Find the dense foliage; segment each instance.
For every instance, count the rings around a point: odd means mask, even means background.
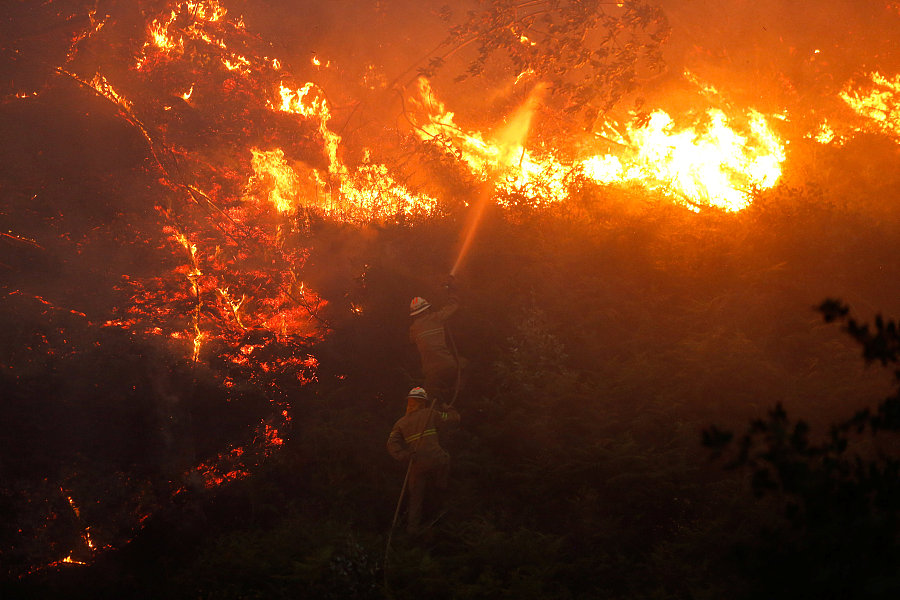
[[[777,403],[808,417],[807,449],[826,442],[827,427],[885,395],[890,379],[862,369],[853,341],[813,311],[829,290],[857,300],[857,304],[890,306],[896,297],[893,232],[870,214],[781,189],[741,215],[700,214],[623,191],[584,189],[580,205],[537,212],[489,212],[459,279],[464,307],[453,327],[454,340],[473,365],[457,405],[463,416],[462,428],[445,442],[455,460],[446,513],[423,540],[397,534],[385,561],[386,535],[404,473],[384,452],[384,441],[419,367],[406,337],[408,298],[419,293],[439,303],[461,224],[451,216],[418,223],[400,222],[365,231],[321,222],[314,227],[309,268],[363,307],[362,313],[334,313],[332,334],[311,351],[321,359],[318,383],[297,389],[292,398],[294,428],[284,448],[247,479],[163,501],[125,547],[101,553],[92,566],[65,565],[6,582],[10,594],[80,597],[353,597],[718,598],[761,589],[787,563],[758,559],[793,531],[780,495],[753,500],[753,479],[710,462],[700,443],[700,432],[712,423],[732,429]],[[165,352],[128,338],[102,339],[4,382],[4,454],[4,481],[39,483],[41,474],[68,464],[79,487],[79,498],[104,498],[105,511],[81,513],[98,531],[115,526],[110,478],[165,477],[160,432],[156,413],[167,395],[149,383],[122,394],[155,370],[167,370],[167,385],[186,386],[178,410],[188,410],[193,428],[181,436],[202,457],[218,446],[210,435],[226,435],[226,407],[236,427],[253,419],[252,389],[240,404],[216,402],[215,380],[172,362]],[[46,317],[15,295],[7,297],[7,331]],[[841,555],[872,556],[874,539],[849,524]],[[364,266],[363,275],[339,281],[325,276],[335,262]],[[18,492],[4,487],[5,524],[19,520]],[[5,558],[25,551],[8,524],[3,536]],[[793,545],[798,561],[816,561],[814,538]],[[809,498],[819,498],[829,480],[826,472]],[[33,443],[41,452],[16,453],[23,443]],[[71,541],[78,538],[79,524],[69,523]],[[58,418],[69,424],[61,438]],[[91,423],[105,423],[103,437]],[[787,426],[781,412],[771,421]],[[36,400],[48,408],[32,412]]]
[[[185,251],[175,254],[164,216],[211,209],[196,192],[180,200],[171,188],[209,153],[229,155],[248,92],[217,66],[210,84],[229,90],[214,120],[191,110],[183,156],[161,151],[124,112],[56,69],[71,45],[71,21],[93,24],[92,7],[108,8],[123,39],[103,52],[77,54],[77,64],[116,64],[143,44],[144,15],[164,10],[166,3],[71,0],[41,4],[29,23],[2,22],[14,44],[1,50],[12,74],[5,98],[27,89],[26,98],[0,102],[0,193],[0,591],[4,598],[584,598],[895,597],[897,582],[896,379],[858,359],[896,363],[896,324],[878,317],[870,330],[850,319],[842,299],[860,315],[899,314],[898,146],[885,136],[860,135],[843,145],[792,144],[790,175],[741,213],[695,212],[639,189],[597,186],[573,176],[569,202],[539,206],[513,191],[487,212],[458,278],[462,308],[451,326],[455,345],[471,363],[457,405],[462,427],[443,441],[454,459],[445,512],[422,537],[387,536],[405,471],[386,454],[384,444],[410,386],[420,383],[416,355],[407,338],[409,299],[421,294],[439,305],[478,184],[440,144],[415,141],[368,118],[383,105],[347,109],[346,132],[403,148],[392,170],[413,172],[444,201],[429,217],[398,215],[362,226],[330,220],[313,210],[294,213],[289,228],[273,223],[279,250],[255,243],[247,262],[266,266],[294,251],[302,281],[324,299],[322,338],[250,330],[206,343],[194,363],[184,331],[205,305],[189,293]],[[472,77],[498,66],[557,78],[551,106],[559,121],[580,124],[632,89],[640,68],[655,67],[667,27],[644,3],[502,2],[459,16],[442,49],[465,56]],[[282,444],[242,458],[249,472],[204,486],[197,467],[242,448],[275,405],[292,420]],[[293,136],[277,121],[241,135],[291,139],[299,156],[322,169],[313,124]],[[149,105],[174,123],[189,112],[176,96]],[[298,362],[273,370],[276,359],[308,357],[317,358],[316,381],[307,381],[313,364]],[[583,38],[586,13],[609,38]],[[567,82],[560,56],[585,79]],[[526,44],[541,32],[561,46]],[[750,421],[750,429],[735,445],[731,434]],[[239,368],[232,351],[251,347]],[[189,83],[173,70],[167,85]]]

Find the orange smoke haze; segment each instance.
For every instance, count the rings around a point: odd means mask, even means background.
[[[341,255],[342,232],[357,231],[361,246],[378,227],[409,227],[448,215],[463,224],[451,273],[463,272],[487,210],[565,213],[588,193],[603,203],[614,196],[688,217],[730,219],[778,196],[779,187],[806,175],[829,176],[826,160],[856,142],[875,139],[900,148],[900,60],[896,46],[900,15],[896,2],[835,0],[823,3],[669,0],[658,2],[672,31],[643,30],[635,37],[650,48],[601,86],[600,99],[573,103],[571,91],[606,54],[585,52],[571,70],[524,64],[528,51],[554,43],[536,16],[495,31],[510,55],[483,58],[473,37],[449,46],[436,45],[466,19],[464,7],[408,0],[369,3],[197,0],[93,3],[107,10],[59,0],[30,11],[25,2],[12,3],[1,44],[10,74],[2,80],[6,172],[0,183],[19,208],[0,211],[5,225],[1,240],[29,267],[16,270],[0,256],[0,267],[39,291],[29,294],[5,285],[7,302],[27,298],[49,314],[77,320],[78,327],[145,342],[185,361],[179,367],[223,394],[221,406],[241,406],[245,396],[258,400],[231,440],[218,439],[168,462],[168,499],[187,493],[193,479],[210,488],[245,477],[289,439],[295,396],[317,379],[323,363],[313,350],[343,325],[368,315],[364,298],[368,268]],[[166,403],[157,416],[169,453],[178,454],[174,439],[186,439],[178,424],[179,398],[205,392],[167,389],[181,372],[146,375]],[[101,540],[76,507],[87,502],[56,485],[75,516],[81,556],[62,551],[59,561],[76,562],[122,540]],[[42,267],[79,302],[45,300]],[[42,263],[47,245],[60,244],[71,253],[49,266]],[[613,23],[629,9],[627,2],[598,4]],[[72,264],[100,265],[96,280],[80,281]],[[16,123],[23,114],[41,131],[32,140]],[[88,232],[82,240],[64,230],[68,218]],[[334,238],[312,248],[315,233],[327,227]],[[632,41],[619,41],[624,24],[609,37],[627,51]],[[47,208],[46,197],[63,199],[71,205]],[[98,151],[82,157],[77,148],[83,141]],[[38,338],[28,348],[51,346]],[[138,489],[132,504],[146,504]]]

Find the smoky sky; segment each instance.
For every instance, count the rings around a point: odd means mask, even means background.
[[[875,70],[896,70],[899,61],[894,41],[900,32],[900,9],[896,3],[884,1],[833,0],[824,2],[673,0],[654,3],[662,8],[672,29],[664,47],[665,73],[639,82],[651,96],[655,87],[667,87],[688,69],[712,84],[727,88],[735,97],[771,108],[791,101],[791,93],[803,96],[827,93],[842,87],[849,78]],[[405,70],[420,66],[446,34],[449,25],[459,21],[476,3],[421,2],[402,0],[375,2],[303,2],[276,0],[224,2],[231,10],[244,15],[248,26],[280,47],[299,64],[304,64],[314,54],[333,59],[345,66],[371,64],[383,69],[383,77],[389,81]],[[485,81],[475,81],[452,90],[457,103],[478,110],[478,95],[484,101]],[[452,76],[439,75],[435,84],[440,88],[452,85]],[[449,24],[440,18],[442,7],[450,7],[452,16]],[[462,65],[450,63],[447,70],[455,74]],[[783,80],[788,79],[791,90],[784,90]]]

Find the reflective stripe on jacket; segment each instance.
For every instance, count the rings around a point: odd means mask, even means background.
[[[442,411],[426,407],[415,411],[403,417],[396,422],[389,436],[387,443],[388,452],[397,460],[404,460],[410,458],[414,453],[416,461],[440,463],[446,461],[448,456],[439,443],[438,432],[446,427],[459,422],[459,412],[449,407]]]

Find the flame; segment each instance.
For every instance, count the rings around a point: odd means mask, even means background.
[[[167,21],[154,20],[149,27],[149,31],[150,41],[147,42],[148,45],[152,43],[156,48],[166,53],[172,52],[178,50],[182,50],[184,45],[184,38],[180,36],[177,40],[169,34],[169,27],[173,24],[177,17],[177,12],[173,10]]]
[[[363,218],[378,219],[401,212],[406,214],[431,212],[437,201],[429,196],[415,194],[394,180],[385,165],[370,163],[367,158],[356,170],[351,171],[340,159],[338,154],[341,138],[327,126],[331,116],[326,97],[314,83],[308,83],[295,90],[281,83],[278,92],[279,102],[270,102],[269,107],[273,110],[297,115],[303,118],[316,120],[323,140],[323,149],[328,159],[328,174],[322,174],[312,169],[303,169],[301,175],[287,162],[283,150],[277,148],[269,151],[253,150],[253,174],[248,184],[248,190],[261,182],[268,182],[268,198],[282,214],[292,211],[301,197],[327,214],[338,215],[350,220]]]
[[[242,294],[241,299],[237,300],[233,299],[229,292],[227,286],[225,289],[217,288],[217,291],[230,310],[235,319],[235,321],[241,329],[246,329],[246,327],[242,321],[240,311],[243,304],[247,298],[246,294]]]
[[[231,71],[245,71],[250,64],[250,62],[245,56],[234,55],[236,56],[223,58],[223,63],[226,68]]]
[[[416,124],[416,134],[423,140],[441,140],[454,148],[473,174],[494,182],[499,192],[513,193],[520,190],[537,187],[538,193],[529,195],[535,203],[559,201],[565,199],[565,184],[566,168],[551,154],[538,157],[534,155],[523,146],[540,96],[543,92],[543,86],[536,86],[525,102],[512,117],[508,126],[504,128],[492,140],[479,131],[466,131],[454,122],[455,116],[434,94],[427,79],[419,78],[417,85],[417,94],[410,98],[411,104],[427,116],[427,121]]]
[[[268,189],[268,199],[280,213],[288,213],[296,210],[299,193],[299,178],[293,168],[288,164],[283,150],[277,149],[269,151],[262,151],[256,148],[252,148],[252,165],[254,173],[247,185],[248,189],[261,185]]]
[[[168,340],[195,363],[207,357],[229,401],[240,398],[242,388],[249,385],[268,394],[271,415],[251,425],[245,444],[212,454],[181,474],[213,486],[247,476],[262,460],[283,445],[289,432],[291,388],[316,381],[319,362],[305,351],[308,338],[325,336],[319,311],[327,303],[302,282],[307,250],[287,242],[309,213],[346,221],[368,221],[435,212],[439,200],[414,189],[391,164],[363,147],[346,153],[324,90],[318,83],[295,79],[279,58],[265,55],[272,49],[244,31],[243,19],[231,17],[217,0],[174,0],[143,23],[138,56],[127,78],[136,104],[122,96],[97,69],[79,81],[121,108],[122,116],[140,128],[157,160],[160,182],[171,196],[158,208],[163,232],[174,250],[179,266],[161,268],[159,276],[122,280],[133,301],[103,325],[136,330]],[[780,174],[783,148],[761,114],[733,118],[711,111],[686,125],[660,111],[603,129],[613,146],[596,144],[586,149],[549,149],[528,138],[539,112],[543,86],[538,84],[503,126],[480,131],[461,128],[422,78],[412,93],[416,132],[421,139],[439,141],[474,174],[486,180],[484,199],[510,204],[523,197],[527,203],[566,202],[573,177],[585,177],[612,185],[632,182],[668,192],[690,204],[724,206],[733,211],[747,202],[750,189],[774,184]],[[228,160],[218,161],[223,149],[183,142],[198,129],[180,126],[198,114],[228,145]],[[163,122],[152,123],[155,107],[178,95],[194,109],[179,116],[176,105]],[[359,84],[372,89],[386,89],[387,79],[379,66],[368,64]],[[303,66],[313,72],[328,68],[331,62],[314,54]],[[515,81],[520,85],[536,81],[535,72],[525,69]],[[164,86],[161,95],[142,105],[142,93]],[[236,102],[214,102],[217,89],[234,95]],[[82,540],[89,550],[96,547],[86,526]],[[523,33],[512,32],[524,46],[536,44]],[[351,303],[351,315],[363,314],[363,305]],[[246,123],[248,114],[266,123]],[[103,26],[92,18],[95,33]],[[280,131],[293,123],[300,129]]]
[[[67,61],[72,62],[75,58],[79,45],[85,40],[90,38],[101,30],[105,25],[109,15],[106,15],[104,19],[100,20],[96,18],[97,9],[93,9],[88,12],[88,15],[91,27],[80,33],[75,35],[67,52]]]
[[[192,360],[198,363],[203,340],[206,336],[201,327],[201,317],[203,309],[202,294],[200,279],[202,275],[197,250],[197,245],[193,243],[181,232],[173,229],[172,234],[176,241],[189,252],[191,264],[187,269],[176,269],[176,271],[182,271],[191,286],[195,302],[192,317]]]
[[[760,113],[751,110],[748,116],[748,130],[740,134],[733,126],[730,119],[720,110],[712,109],[706,112],[706,122],[694,126],[679,128],[665,111],[654,111],[645,125],[628,124],[621,135],[613,130],[613,140],[621,144],[618,155],[593,156],[582,163],[587,176],[601,183],[637,182],[649,189],[665,191],[694,205],[718,207],[727,211],[741,210],[749,204],[751,190],[771,188],[781,176],[781,165],[785,159],[784,146]]]
[[[145,68],[149,59],[148,50],[153,49],[165,57],[178,57],[186,52],[186,40],[201,41],[225,51],[229,51],[224,39],[215,37],[209,31],[221,24],[228,12],[215,0],[186,0],[177,4],[166,14],[152,21],[147,30],[147,39],[135,64],[137,69]],[[245,57],[238,55],[222,57],[222,63],[228,70],[246,70],[250,63]],[[244,28],[243,19],[230,22],[235,29]]]
[[[331,116],[324,94],[314,83],[307,83],[295,92],[281,83],[279,91],[281,102],[280,106],[270,102],[270,108],[280,111],[299,115],[303,117],[318,119],[319,125],[319,130],[324,141],[324,149],[329,161],[329,172],[339,174],[346,171],[338,158],[338,149],[341,140],[340,136],[330,130],[327,126]]]
[[[563,161],[548,150],[537,156],[509,136],[509,128],[490,141],[481,132],[466,132],[454,122],[454,117],[434,95],[426,79],[421,78],[418,87],[418,96],[411,99],[412,104],[427,115],[427,121],[416,126],[420,139],[445,139],[458,151],[474,173],[499,173],[497,188],[499,192],[525,191],[533,202],[564,202],[567,197],[567,182],[573,171],[580,170],[589,178],[603,184],[633,183],[664,192],[694,207],[709,206],[729,211],[741,210],[749,204],[753,190],[770,188],[779,180],[785,155],[784,145],[761,113],[752,110],[742,119],[746,123],[742,130],[721,110],[711,109],[706,112],[703,121],[690,126],[677,127],[671,116],[661,110],[653,111],[644,123],[636,115],[622,127],[611,123],[604,124],[605,136],[616,148],[613,153],[588,155],[573,161]],[[528,121],[519,121],[534,114],[534,100],[529,98],[509,124],[527,132]]]
[[[89,83],[96,91],[123,108],[127,111],[131,111],[132,103],[116,91],[104,76],[98,72]]]
[[[825,119],[814,133],[807,134],[805,138],[810,138],[819,143],[825,145],[830,144],[833,142],[839,144],[843,142],[843,139],[838,137],[832,126],[829,124],[827,119]]]
[[[82,532],[81,537],[85,547],[90,554],[97,550],[90,533],[90,526],[85,526]],[[81,521],[81,512],[71,495],[64,488],[60,488],[75,516],[76,520]],[[73,559],[73,555],[71,551],[67,557],[49,566],[53,566],[60,563],[64,563],[84,565],[89,563]]]
[[[869,75],[870,83],[867,91],[855,89],[849,83],[838,95],[859,115],[866,118],[875,130],[888,134],[896,138],[900,138],[900,73],[891,79],[878,72],[874,72]]]
[[[368,218],[381,219],[399,213],[408,214],[429,214],[436,205],[436,200],[426,195],[415,194],[392,178],[384,164],[364,164],[341,182],[340,193],[346,204],[345,215],[350,218]]]

